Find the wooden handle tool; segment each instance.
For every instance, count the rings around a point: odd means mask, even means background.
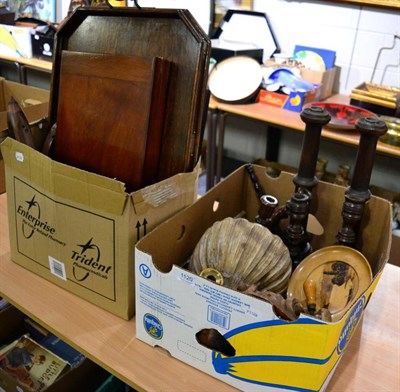
[[[317,286],[315,281],[311,279],[308,279],[310,280],[306,280],[303,284],[303,287],[306,298],[307,308],[310,314],[315,314],[316,310],[316,292]]]
[[[17,101],[11,96],[7,108],[7,122],[9,135],[14,138],[20,142],[25,144],[32,148],[36,148],[31,128],[27,119],[23,111]]]

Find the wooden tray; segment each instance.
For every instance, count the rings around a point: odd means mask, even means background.
[[[50,116],[50,124],[58,123],[62,116],[59,100],[63,101],[62,82],[65,69],[63,65],[65,52],[88,53],[148,59],[161,58],[170,62],[167,94],[165,98],[165,112],[158,126],[162,125],[162,140],[158,142],[158,149],[152,150],[150,144],[147,147],[147,156],[158,157],[157,163],[152,162],[149,172],[155,173],[156,181],[161,180],[181,172],[191,171],[198,161],[203,133],[204,115],[208,105],[206,91],[211,44],[207,36],[187,10],[122,8],[106,9],[94,7],[77,9],[61,27],[57,33],[56,38],[51,89]],[[143,163],[143,172],[142,185],[154,182],[150,175],[146,174],[146,169],[150,164]],[[67,148],[56,134],[55,151]],[[114,69],[117,80],[123,74],[124,70],[116,65]],[[108,103],[104,102],[104,110],[106,114]],[[77,92],[81,88],[73,82]],[[116,108],[111,106],[108,112]]]
[[[144,180],[155,183],[157,174],[160,146],[163,126],[165,101],[167,89],[169,62],[159,58],[147,58],[76,52],[63,50],[61,58],[60,81],[55,152],[55,159],[79,168],[120,180],[125,183],[128,191],[133,191],[142,187]]]

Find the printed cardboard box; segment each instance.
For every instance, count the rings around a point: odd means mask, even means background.
[[[337,71],[338,67],[335,66],[325,71],[320,71],[303,68],[300,68],[300,76],[304,79],[310,83],[316,84],[320,86],[319,91],[318,100],[324,100],[329,97],[333,95],[334,91],[334,87],[336,79]],[[276,67],[280,67],[291,68],[285,64],[279,65],[273,60],[268,60],[265,64],[267,66]]]
[[[289,95],[281,93],[273,92],[262,89],[260,89],[257,99],[257,102],[296,112],[300,112],[305,104],[315,101],[319,101],[319,86],[315,85],[315,89],[311,91],[299,92],[295,91],[291,91]]]
[[[325,71],[318,71],[307,69],[301,69],[301,76],[306,80],[311,83],[320,85],[320,89],[319,98],[320,100],[324,100],[334,94],[334,86],[336,78],[337,70],[337,66],[332,68]]]
[[[5,139],[8,134],[7,129],[7,105],[12,95],[16,99],[30,123],[35,122],[47,117],[48,113],[49,91],[42,89],[21,84],[6,80],[0,77],[0,143]],[[4,163],[0,153],[0,194],[5,192],[5,182]],[[43,142],[45,136],[39,132],[34,133],[35,141],[39,144]]]
[[[27,117],[29,121],[34,121],[48,115],[48,105],[50,94],[48,90],[38,88],[10,81],[0,77],[0,131],[7,130],[7,106],[10,99],[12,96],[17,101]]]
[[[12,57],[16,57],[31,58],[32,56],[31,36],[34,32],[34,29],[31,27],[26,27],[10,25],[2,24],[0,26],[0,55]]]
[[[370,263],[374,277],[372,282],[340,320],[330,324],[303,314],[294,322],[285,321],[276,316],[271,305],[260,300],[226,288],[193,274],[184,268],[202,234],[216,221],[229,216],[243,216],[253,221],[257,214],[259,205],[253,185],[243,166],[229,176],[191,206],[158,227],[136,245],[136,333],[138,338],[151,345],[163,347],[175,357],[225,382],[245,391],[276,391],[289,390],[312,391],[324,390],[353,333],[376,286],[389,255],[391,232],[391,210],[389,201],[372,196],[366,206],[361,233],[362,251]],[[314,214],[324,228],[324,234],[313,239],[312,244],[315,250],[336,243],[335,235],[342,225],[341,212],[345,189],[337,185],[320,182],[313,197]],[[282,172],[278,178],[268,178],[263,167],[254,165],[256,174],[266,193],[275,195],[282,205],[294,191],[293,174]],[[194,335],[201,330],[210,328],[217,329],[235,348],[236,354],[230,358],[200,345]]]
[[[134,313],[134,245],[136,241],[150,231],[157,225],[194,201],[197,196],[198,169],[188,173],[179,174],[130,194],[126,194],[124,184],[115,180],[74,168],[54,161],[40,153],[8,137],[1,146],[6,168],[6,181],[11,251],[11,259],[18,264],[73,293],[125,319],[132,317]]]

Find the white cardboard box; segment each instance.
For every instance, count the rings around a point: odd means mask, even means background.
[[[0,55],[12,57],[32,58],[32,51],[31,36],[34,32],[34,29],[31,27],[23,27],[10,25],[0,24]]]
[[[192,205],[158,227],[136,245],[136,336],[152,346],[159,346],[169,351],[171,355],[233,386],[246,391],[317,391],[325,389],[333,372],[358,324],[380,277],[389,256],[391,237],[391,207],[389,201],[373,196],[366,205],[360,240],[362,252],[371,265],[374,277],[372,283],[355,301],[340,320],[334,323],[327,323],[307,315],[302,315],[294,322],[285,321],[278,317],[269,303],[229,289],[202,278],[190,272],[184,267],[201,236],[215,221],[244,213],[246,218],[253,221],[258,211],[258,200],[246,170],[242,167],[229,176]],[[314,214],[326,231],[321,237],[315,236],[312,244],[315,250],[336,243],[336,235],[342,224],[341,212],[345,188],[332,184],[319,182],[313,197]],[[270,178],[265,173],[265,168],[254,166],[257,175],[266,193],[276,196],[282,205],[293,194],[292,174],[282,172],[279,178]],[[204,329],[215,329],[229,341],[236,351],[235,356],[229,357],[200,345],[194,335]]]

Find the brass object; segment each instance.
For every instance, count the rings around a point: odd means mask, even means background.
[[[395,109],[400,95],[400,88],[397,88],[378,84],[374,83],[366,82],[351,91],[351,98],[370,103],[375,104],[389,108]]]
[[[324,176],[326,172],[326,168],[328,163],[328,160],[327,159],[319,158],[317,159],[316,168],[316,173],[315,173],[318,180],[321,180]]]
[[[224,279],[222,274],[217,270],[213,268],[206,268],[200,272],[199,276],[200,276],[214,282],[219,285],[223,286],[224,282]]]
[[[348,186],[349,182],[349,177],[350,167],[349,165],[341,164],[338,167],[338,171],[336,176],[334,180],[334,183],[342,186]]]
[[[383,143],[398,147],[400,147],[400,119],[398,118],[387,116],[380,116],[381,120],[385,121],[386,125],[387,125],[388,129],[387,133],[379,138],[379,141]]]
[[[303,260],[293,273],[288,285],[287,294],[287,299],[295,299],[307,309],[309,313],[320,319],[335,322],[340,320],[342,316],[346,314],[347,310],[357,301],[370,284],[373,278],[371,268],[366,258],[361,252],[349,247],[336,245],[322,248],[316,251]]]

